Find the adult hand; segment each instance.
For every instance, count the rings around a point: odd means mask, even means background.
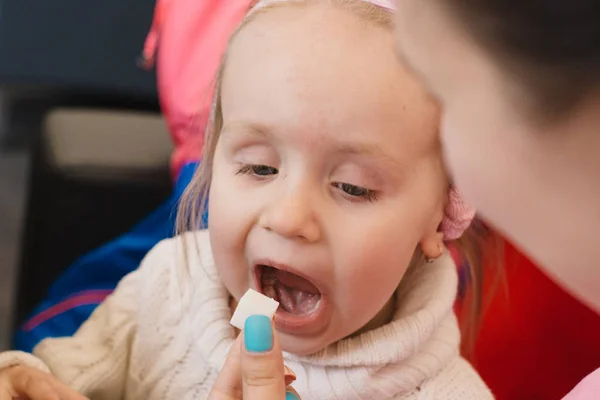
[[[85,400],[86,398],[67,386],[51,375],[33,368],[22,366],[16,366],[3,369],[0,373],[0,400],[22,399],[35,400],[53,400],[57,399],[64,400]]]
[[[295,378],[293,372],[284,366],[282,353],[276,333],[269,318],[264,316],[255,315],[247,318],[244,329],[233,345],[224,366],[215,383],[209,396],[209,400],[300,400],[299,395],[289,386]]]

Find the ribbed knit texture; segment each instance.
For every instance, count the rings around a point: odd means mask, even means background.
[[[57,377],[93,400],[191,400],[206,399],[236,334],[228,322],[231,316],[228,292],[220,282],[212,257],[207,231],[201,231],[161,242],[147,256],[139,269],[126,277],[119,285],[114,294],[107,299],[73,337],[44,340],[34,351],[35,355],[46,364]],[[416,267],[404,278],[398,291],[396,311],[392,323],[354,338],[343,340],[313,355],[304,357],[285,354],[286,364],[293,369],[298,378],[294,385],[304,400],[353,399],[485,400],[494,398],[471,366],[459,356],[459,329],[452,310],[457,284],[456,268],[450,256],[446,255],[435,262]],[[9,352],[0,355],[1,360],[41,367],[21,353]],[[187,244],[186,253],[190,268],[186,268],[182,244],[184,238]]]

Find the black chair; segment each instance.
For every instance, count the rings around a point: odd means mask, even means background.
[[[120,110],[58,108],[48,112],[43,121],[39,137],[34,146],[30,172],[28,198],[13,318],[13,328],[19,326],[46,294],[48,287],[76,258],[126,231],[158,206],[172,192],[168,164],[172,146],[162,119],[158,113]]]

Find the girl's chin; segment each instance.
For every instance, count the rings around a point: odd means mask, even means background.
[[[319,352],[327,347],[331,344],[328,340],[327,342],[324,337],[304,337],[300,338],[284,333],[278,332],[279,340],[283,351],[292,354],[300,356],[308,356]]]

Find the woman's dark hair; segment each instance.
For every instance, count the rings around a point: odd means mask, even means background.
[[[520,86],[536,111],[543,116],[549,116],[570,111],[579,101],[600,88],[600,0],[437,0],[442,2],[459,21],[477,43],[488,49],[491,55]]]

